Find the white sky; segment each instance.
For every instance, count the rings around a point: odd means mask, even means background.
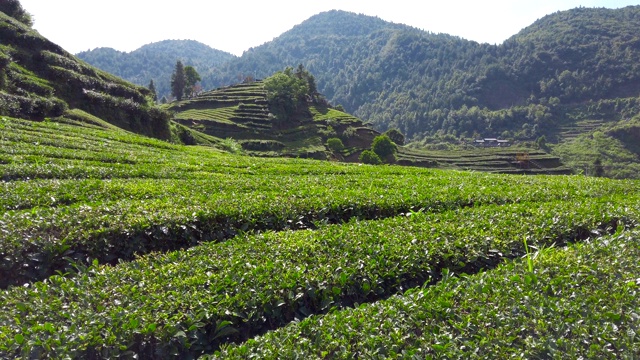
[[[432,0],[425,1],[413,0],[342,0],[299,0],[249,1],[227,0],[220,1],[186,0],[177,1],[157,0],[21,0],[23,7],[34,16],[36,29],[44,36],[73,54],[103,46],[129,52],[149,43],[170,39],[185,39],[196,40],[217,49],[239,55],[250,48],[268,42],[317,13],[334,9],[350,11],[379,17],[388,21],[405,24],[436,33],[445,33],[480,42],[500,43],[543,16],[561,10],[565,10],[581,6],[615,8],[640,4],[640,0]]]

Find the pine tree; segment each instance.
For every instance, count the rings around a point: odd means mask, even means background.
[[[172,95],[178,100],[176,101],[181,101],[183,97],[186,84],[186,78],[183,63],[179,60],[178,60],[175,67],[174,73],[172,74],[171,85]]]
[[[152,95],[154,103],[155,101],[156,103],[158,99],[157,97],[157,93],[153,79],[151,79],[149,84],[148,88],[150,91]]]

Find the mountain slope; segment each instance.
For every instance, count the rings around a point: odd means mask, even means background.
[[[185,65],[193,66],[202,76],[214,70],[222,64],[235,58],[234,55],[215,49],[193,40],[166,40],[145,45],[134,51],[128,53],[115,50],[111,48],[97,48],[93,50],[78,53],[77,57],[95,66],[138,85],[147,86],[153,78],[159,98],[170,95],[170,79],[177,60],[182,60]],[[215,87],[204,79],[202,85],[206,88]]]
[[[55,44],[47,40],[31,28],[0,12],[0,81],[0,115],[5,115],[37,120],[65,115],[70,118],[89,121],[105,121],[123,129],[162,139],[170,139],[169,114],[152,105],[149,89],[136,86],[84,63]]]
[[[248,51],[241,57],[225,65],[217,78],[209,81],[222,84],[230,83],[238,73],[260,77],[284,66],[302,63],[317,76],[319,88],[332,103],[341,104],[350,112],[373,123],[379,131],[395,126],[410,137],[417,138],[442,133],[471,137],[475,134],[487,136],[502,135],[524,139],[533,139],[544,134],[552,135],[555,129],[567,120],[565,114],[586,101],[596,102],[637,96],[640,90],[637,59],[640,54],[640,7],[634,6],[615,10],[581,8],[549,15],[533,24],[499,46],[478,43],[442,34],[432,34],[406,26],[387,23],[376,18],[338,11],[333,11],[316,15],[273,41]]]

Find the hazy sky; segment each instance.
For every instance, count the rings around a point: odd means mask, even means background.
[[[350,11],[379,17],[388,21],[405,24],[436,33],[445,33],[480,42],[500,43],[544,15],[581,6],[615,8],[640,4],[640,0],[434,0],[429,1],[401,0],[376,1],[372,0],[327,0],[313,1],[299,0],[249,1],[227,0],[222,1],[184,0],[178,1],[154,0],[21,0],[23,7],[34,16],[36,29],[43,35],[72,53],[93,49],[97,47],[111,47],[121,51],[132,51],[146,44],[168,39],[189,39],[199,41],[217,49],[240,55],[246,50],[271,40],[317,13],[334,9]]]

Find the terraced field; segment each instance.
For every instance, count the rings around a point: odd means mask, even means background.
[[[571,125],[567,125],[560,127],[558,136],[560,141],[570,141],[576,139],[579,135],[591,132],[597,129],[606,123],[601,120],[582,120],[578,121]]]
[[[392,166],[370,166],[298,159],[244,157],[221,153],[209,148],[179,146],[118,130],[69,120],[34,122],[0,117],[0,305],[0,358],[211,358],[498,357],[551,358],[555,357],[630,358],[640,353],[638,301],[640,182],[565,176],[524,176]]]
[[[398,159],[400,164],[407,165],[448,168],[453,169],[491,172],[500,173],[543,174],[571,174],[572,170],[562,164],[558,157],[548,154],[544,151],[526,148],[510,147],[506,148],[478,148],[471,150],[441,151],[432,151],[403,148],[399,150]]]
[[[343,112],[318,104],[311,104],[305,109],[294,116],[287,123],[276,123],[269,110],[265,90],[261,81],[217,89],[201,94],[195,98],[172,104],[169,109],[175,112],[175,120],[181,124],[207,134],[220,138],[232,138],[240,142],[245,150],[251,155],[262,156],[281,156],[326,159],[330,154],[325,145],[327,138],[339,136],[349,128],[349,136],[344,136],[344,141],[357,153],[369,147],[373,139],[378,133],[364,126],[361,120]]]

